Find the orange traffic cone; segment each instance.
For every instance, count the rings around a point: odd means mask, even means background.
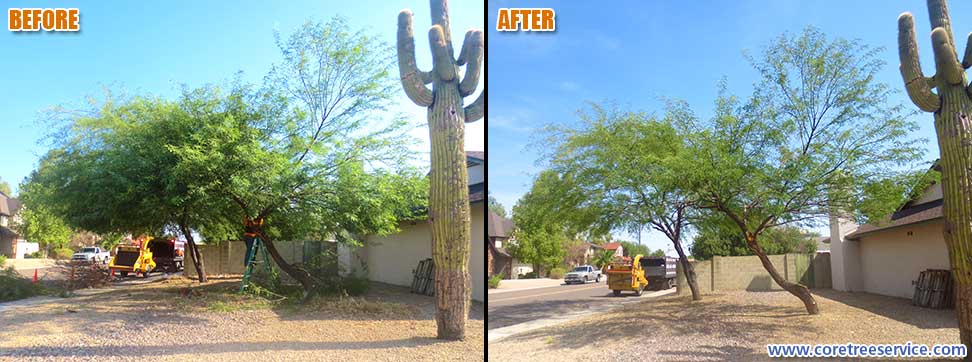
[[[34,273],[33,278],[32,280],[33,284],[37,284],[38,280],[38,273],[37,269],[34,269]]]

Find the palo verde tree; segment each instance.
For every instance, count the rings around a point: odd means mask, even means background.
[[[463,98],[473,94],[478,86],[484,54],[484,37],[480,30],[468,30],[459,55],[455,57],[449,21],[447,0],[430,0],[432,26],[429,31],[429,41],[433,57],[432,71],[420,71],[416,65],[411,11],[406,9],[401,11],[398,17],[397,50],[401,82],[407,96],[417,105],[428,108],[428,121],[431,139],[431,158],[429,216],[432,231],[433,257],[436,268],[435,285],[437,336],[441,339],[464,339],[470,300],[468,264],[471,226],[467,185],[466,159],[464,145],[464,123],[478,121],[485,113],[485,88],[476,100],[463,108]],[[465,76],[459,79],[459,67],[465,65]],[[432,90],[426,86],[431,83]]]
[[[787,281],[770,261],[759,240],[772,228],[788,224],[813,224],[833,213],[848,215],[858,211],[862,199],[890,200],[895,198],[870,195],[894,192],[898,202],[904,196],[896,190],[872,186],[886,179],[900,177],[900,170],[918,160],[917,141],[905,138],[916,126],[905,117],[902,105],[889,104],[890,87],[874,80],[883,63],[875,57],[877,51],[858,42],[841,39],[830,40],[818,30],[808,28],[798,36],[781,36],[767,48],[760,59],[749,58],[762,78],[749,102],[741,106],[736,98],[725,95],[724,87],[716,103],[715,115],[710,123],[701,125],[692,133],[690,157],[682,164],[682,171],[700,206],[721,213],[735,225],[749,248],[778,285],[801,300],[810,315],[820,311],[807,286]],[[884,209],[890,211],[898,204],[889,202]]]
[[[549,159],[550,169],[571,181],[572,189],[558,192],[562,199],[553,203],[569,214],[581,209],[587,216],[575,220],[586,220],[601,229],[629,228],[633,229],[648,225],[665,235],[673,244],[686,275],[694,300],[701,300],[693,268],[682,245],[682,239],[694,206],[690,194],[679,185],[681,177],[677,172],[685,147],[684,137],[673,124],[674,118],[682,116],[674,109],[662,121],[642,113],[614,111],[595,105],[590,113],[581,113],[582,126],[576,129],[550,127],[548,141],[555,145]]]
[[[961,342],[972,350],[972,200],[969,196],[972,184],[972,132],[967,121],[972,115],[971,89],[964,70],[972,66],[972,34],[969,35],[962,62],[958,60],[957,46],[951,28],[947,0],[928,0],[927,4],[932,30],[931,36],[935,60],[936,73],[931,77],[924,77],[920,66],[913,17],[909,12],[898,17],[900,69],[908,94],[915,105],[923,111],[933,113],[941,159],[943,197],[944,235],[949,252],[952,273],[957,282],[956,297]],[[965,360],[972,360],[972,353]]]

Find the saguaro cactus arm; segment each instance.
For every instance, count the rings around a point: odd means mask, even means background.
[[[944,81],[948,84],[962,84],[964,81],[964,70],[958,62],[956,51],[950,38],[949,33],[945,28],[937,27],[932,32],[933,49],[935,54],[937,74],[936,79],[940,82]]]
[[[468,63],[465,70],[465,74],[460,84],[459,88],[461,97],[465,97],[473,93],[478,85],[483,56],[483,32],[476,30],[469,30],[466,34],[463,47],[457,60],[458,65],[462,65]]]
[[[429,40],[433,55],[433,71],[437,73],[439,79],[446,82],[454,80],[457,75],[456,66],[451,54],[448,38],[441,25],[437,24],[431,27],[429,31]]]
[[[966,48],[962,63],[963,68],[967,69],[972,67],[972,32],[968,36]]]
[[[404,90],[407,96],[415,103],[420,106],[426,107],[432,104],[433,100],[433,96],[432,91],[425,85],[432,82],[431,73],[421,71],[417,68],[415,57],[414,37],[412,27],[412,12],[406,8],[399,13],[398,24],[397,44],[400,75]]]
[[[909,13],[904,13],[898,17],[899,33],[899,47],[900,69],[906,88],[908,94],[914,104],[924,111],[930,112],[934,112],[938,110],[940,106],[939,96],[932,92],[930,84],[935,83],[923,75],[919,61],[917,43],[915,33],[913,16]]]
[[[481,119],[484,115],[485,107],[485,95],[486,91],[484,89],[476,100],[472,103],[464,107],[465,119],[466,123],[477,121]]]

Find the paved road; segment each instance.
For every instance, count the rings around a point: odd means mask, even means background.
[[[597,283],[591,283],[580,285],[564,285],[520,291],[513,291],[489,295],[487,305],[487,329],[489,330],[541,319],[561,316],[565,314],[583,311],[597,312],[611,306],[626,302],[633,302],[639,299],[631,292],[624,292],[620,297],[614,297],[604,281]],[[642,297],[647,297],[651,291],[646,291]]]

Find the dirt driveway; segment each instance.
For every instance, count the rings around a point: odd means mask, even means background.
[[[306,306],[276,306],[252,301],[242,296],[233,297],[230,291],[238,287],[238,279],[218,280],[207,285],[206,289],[184,289],[191,283],[185,278],[172,279],[97,295],[51,300],[35,305],[11,308],[0,314],[0,361],[367,361],[409,361],[413,360],[482,361],[484,356],[482,304],[474,304],[465,341],[447,342],[434,339],[436,331],[432,298],[408,293],[405,288],[374,283],[365,299],[337,299]],[[218,301],[210,297],[218,289],[221,294]]]

